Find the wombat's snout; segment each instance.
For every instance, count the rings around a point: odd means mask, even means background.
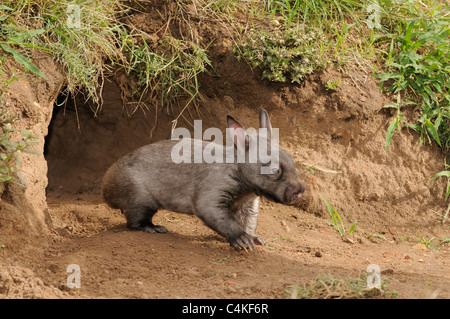
[[[286,189],[285,194],[286,202],[289,203],[294,203],[299,200],[302,196],[306,188],[305,185],[301,182],[299,182],[294,184],[290,184]]]

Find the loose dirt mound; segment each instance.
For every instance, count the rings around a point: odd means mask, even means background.
[[[444,181],[430,182],[433,176],[442,169],[443,157],[435,147],[420,145],[416,134],[406,131],[395,134],[388,152],[384,152],[385,134],[391,117],[380,108],[389,102],[371,78],[359,68],[349,69],[346,76],[332,69],[313,75],[301,85],[275,84],[260,80],[261,75],[233,57],[228,43],[217,30],[209,28],[210,38],[218,38],[211,46],[209,52],[215,71],[201,78],[203,100],[201,112],[179,122],[178,126],[188,127],[195,117],[203,119],[203,129],[210,127],[226,128],[226,114],[231,114],[247,127],[258,127],[257,111],[264,106],[269,112],[273,126],[280,128],[280,143],[292,156],[308,190],[298,207],[288,207],[262,200],[257,232],[268,244],[248,254],[232,250],[227,243],[195,217],[161,211],[155,216],[156,222],[169,228],[169,234],[150,234],[126,230],[125,220],[119,211],[110,209],[100,200],[100,180],[107,168],[121,156],[142,145],[169,137],[172,117],[164,110],[149,109],[144,115],[139,111],[129,118],[123,112],[120,92],[113,79],[105,84],[103,111],[94,119],[87,105],[79,103],[55,110],[46,143],[49,185],[47,189],[48,212],[55,232],[49,241],[35,242],[19,248],[9,244],[21,233],[2,238],[0,253],[5,265],[0,267],[0,296],[12,297],[169,298],[280,298],[288,285],[309,283],[321,274],[330,273],[338,277],[357,276],[371,264],[379,264],[383,279],[389,279],[389,288],[398,291],[401,298],[450,297],[449,244],[433,249],[418,243],[421,235],[426,239],[448,237],[448,223],[442,226],[440,218],[446,210]],[[342,215],[348,233],[351,224],[357,219],[356,233],[342,238],[328,223],[329,215],[319,193]],[[66,293],[67,267],[75,263],[81,268],[81,288]],[[342,84],[336,92],[326,91],[325,83],[338,77],[342,77]]]
[[[9,266],[5,267],[0,265],[0,298],[16,299],[19,298],[33,299],[56,298],[66,298],[70,295],[63,292],[59,289],[54,287],[48,286],[40,279],[35,277],[34,273],[29,269],[17,266]]]

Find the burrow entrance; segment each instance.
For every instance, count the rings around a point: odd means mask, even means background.
[[[134,149],[151,142],[150,133],[153,127],[154,117],[154,110],[150,110],[145,114],[135,114],[129,118],[124,110],[119,89],[113,81],[106,81],[103,94],[104,103],[102,109],[96,117],[81,95],[74,99],[70,97],[61,105],[55,105],[45,144],[44,154],[48,165],[48,182],[47,193],[55,192],[74,193],[99,193],[101,178],[108,167],[120,157]],[[153,133],[156,139],[157,134],[161,134],[162,129],[154,128]],[[64,102],[66,97],[61,95],[57,102]]]

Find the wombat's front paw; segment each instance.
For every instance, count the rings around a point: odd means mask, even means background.
[[[152,226],[146,226],[141,229],[143,231],[150,233],[167,233],[168,231],[166,227],[159,225],[154,225]]]
[[[253,241],[255,245],[259,245],[263,246],[265,245],[265,241],[262,238],[255,236],[253,240]]]
[[[264,242],[260,238],[246,233],[244,233],[240,235],[233,238],[229,240],[231,246],[238,249],[239,250],[244,249],[246,252],[248,248],[250,250],[253,250],[254,247],[255,249],[255,244],[259,244],[260,241]]]

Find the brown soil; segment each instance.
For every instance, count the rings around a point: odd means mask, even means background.
[[[48,236],[28,235],[18,201],[4,199],[0,213],[0,226],[7,230],[0,238],[0,297],[35,298],[281,298],[287,286],[310,284],[318,275],[330,273],[340,278],[359,276],[371,263],[380,265],[382,279],[387,279],[389,288],[398,292],[400,298],[450,298],[449,243],[440,245],[438,240],[449,236],[448,220],[443,226],[440,219],[447,208],[444,200],[445,180],[430,181],[442,168],[443,156],[435,147],[419,144],[418,135],[407,130],[395,134],[388,152],[384,151],[385,133],[391,117],[380,108],[389,101],[379,90],[377,84],[360,67],[348,68],[345,75],[332,69],[317,73],[300,85],[275,84],[260,80],[260,74],[234,58],[226,41],[214,41],[209,50],[215,71],[201,78],[203,101],[200,108],[204,127],[226,127],[226,114],[230,114],[248,127],[257,127],[259,107],[268,109],[273,126],[280,128],[280,143],[292,155],[301,176],[307,185],[307,192],[298,207],[288,207],[262,200],[257,232],[268,244],[249,253],[236,251],[196,217],[161,211],[155,216],[156,222],[169,228],[168,234],[151,234],[128,230],[119,211],[108,208],[100,198],[100,181],[107,168],[121,156],[142,145],[169,137],[172,117],[164,110],[137,111],[130,119],[124,113],[119,89],[113,79],[105,85],[103,111],[94,119],[88,106],[77,103],[77,113],[72,103],[55,110],[45,145],[45,158],[48,164],[47,210],[43,211],[53,232]],[[352,221],[357,220],[356,233],[342,237],[328,222],[329,215],[319,193],[342,215],[348,233]],[[67,289],[67,268],[70,264],[79,264],[81,271],[81,289]],[[342,85],[335,93],[325,90],[326,81],[342,77]],[[432,241],[439,249],[418,244],[421,236]],[[178,126],[190,127],[188,123],[200,116],[193,111],[193,117],[179,122]]]

